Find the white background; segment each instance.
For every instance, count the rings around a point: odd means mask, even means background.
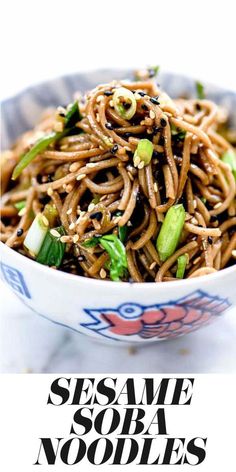
[[[5,98],[30,85],[62,74],[103,67],[131,67],[160,64],[162,69],[182,73],[215,83],[235,90],[235,2],[231,0],[218,1],[206,0],[161,0],[116,0],[60,0],[20,1],[6,0],[1,17],[1,57],[0,96]],[[0,300],[4,300],[0,322],[0,372],[21,372],[25,371],[42,372],[124,371],[173,372],[235,372],[236,344],[236,313],[230,312],[215,325],[175,341],[139,350],[135,355],[129,355],[128,350],[100,346],[100,359],[97,358],[97,345],[59,327],[53,326],[31,314],[5,287],[0,285]]]
[[[1,439],[1,471],[10,472],[16,471],[29,472],[39,471],[46,472],[55,471],[59,472],[69,470],[92,472],[96,470],[104,472],[110,472],[114,469],[110,465],[94,466],[84,462],[69,467],[60,463],[56,465],[36,467],[32,465],[37,459],[40,437],[68,438],[74,412],[77,410],[76,406],[65,405],[58,407],[47,404],[51,383],[57,376],[11,376],[1,376],[0,405],[1,429],[4,433]],[[236,419],[234,402],[236,393],[234,379],[229,376],[203,376],[196,376],[191,405],[187,406],[166,406],[166,416],[167,432],[170,437],[181,437],[190,439],[196,437],[207,437],[207,455],[205,461],[200,465],[196,467],[196,471],[205,472],[235,472],[235,425]],[[127,470],[133,472],[144,469],[131,464],[125,468],[118,466],[114,467],[115,472]],[[175,466],[173,470],[191,472],[193,467],[187,465],[183,466]],[[138,393],[143,390],[142,376],[136,376]],[[119,392],[125,381],[125,376],[120,376],[117,391]],[[96,432],[87,437],[87,445],[95,438]],[[157,466],[158,470],[170,470],[164,466]],[[156,376],[155,381],[157,386],[162,377]],[[155,413],[155,407],[149,406],[148,411]],[[103,408],[97,406],[97,410]],[[88,376],[93,378],[92,373]],[[146,469],[154,470],[150,467]],[[114,374],[110,376],[114,378]]]

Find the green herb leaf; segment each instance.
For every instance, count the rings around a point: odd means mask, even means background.
[[[172,206],[167,212],[163,222],[158,236],[156,245],[161,261],[164,261],[170,257],[174,253],[177,246],[179,242],[185,220],[185,212],[183,204],[178,204]]]
[[[196,90],[197,98],[200,99],[200,100],[205,98],[205,92],[204,87],[202,83],[198,81],[197,80],[195,84],[196,86]]]
[[[183,279],[186,268],[188,261],[188,254],[184,254],[180,256],[179,256],[177,260],[177,267],[176,278],[178,278]]]
[[[121,242],[124,243],[126,241],[128,233],[128,229],[127,225],[123,225],[125,226],[118,226],[118,235]],[[117,216],[122,216],[123,213],[122,212],[118,210],[115,214]]]
[[[99,239],[101,238],[97,237],[93,237],[91,238],[86,240],[83,244],[84,247],[90,248],[95,247],[98,243],[99,245]]]
[[[82,117],[80,114],[79,109],[78,102],[76,101],[68,112],[65,117],[64,128],[63,132],[55,132],[53,131],[45,136],[37,140],[33,146],[27,153],[23,155],[15,168],[13,172],[12,179],[14,180],[19,177],[24,168],[28,166],[37,155],[41,153],[47,149],[49,145],[57,141],[67,134],[68,134],[70,130]]]
[[[233,150],[229,149],[223,154],[221,158],[223,162],[229,165],[231,169],[235,179],[236,181],[236,154]]]
[[[59,267],[61,264],[64,255],[66,244],[61,242],[59,238],[53,235],[48,231],[42,245],[37,257],[36,261],[42,264],[50,266],[54,266]],[[66,234],[63,225],[54,229],[62,236]]]

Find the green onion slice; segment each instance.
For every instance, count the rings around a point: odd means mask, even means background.
[[[23,201],[16,202],[14,205],[15,207],[18,211],[19,212],[23,209],[25,208],[26,204],[26,200],[21,200]]]
[[[37,140],[33,146],[27,153],[23,155],[13,171],[12,179],[14,180],[18,178],[21,173],[31,162],[37,155],[41,153],[47,149],[49,145],[55,142],[60,139],[67,134],[70,130],[81,118],[79,110],[78,102],[76,101],[71,107],[67,113],[65,117],[64,126],[64,130],[61,132],[55,132],[53,131],[50,133]]]
[[[129,90],[123,87],[119,87],[121,88],[116,89],[114,93],[113,98],[114,107],[117,113],[123,118],[129,120],[133,117],[136,112],[137,105],[136,100],[133,93]]]
[[[187,264],[188,264],[188,254],[184,254],[180,256],[179,256],[177,260],[177,265],[176,278],[178,278],[183,279]]]
[[[233,150],[229,149],[223,154],[221,158],[223,162],[229,165],[234,176],[235,180],[236,180],[236,154]]]
[[[185,212],[183,204],[178,204],[172,206],[167,212],[160,230],[157,240],[156,245],[161,261],[164,261],[170,257],[174,253],[177,246],[178,245],[185,220]]]
[[[140,140],[134,154],[133,159],[133,160],[135,167],[137,167],[143,162],[144,164],[142,165],[147,166],[150,162],[152,157],[154,146],[153,148],[153,143],[147,139],[140,139]]]
[[[34,219],[28,231],[28,232],[24,241],[24,245],[25,247],[33,257],[37,256],[40,250],[49,228],[49,223],[47,219],[42,213],[38,213]]]
[[[47,232],[47,233],[36,259],[38,262],[45,265],[59,267],[63,259],[65,250],[66,244],[60,241],[60,236],[65,235],[65,231],[62,225],[61,227],[54,228],[54,231],[58,233],[58,237],[52,234],[52,230]]]

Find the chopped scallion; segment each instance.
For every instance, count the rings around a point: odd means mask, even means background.
[[[188,261],[188,254],[184,254],[180,256],[179,256],[177,260],[177,265],[176,278],[178,278],[183,279],[186,268]]]
[[[204,87],[202,83],[198,81],[196,81],[195,86],[196,86],[196,90],[197,98],[200,99],[200,100],[205,98],[205,92]]]
[[[229,149],[223,154],[221,158],[223,162],[229,165],[234,176],[235,180],[236,180],[236,154],[233,150]]]
[[[156,245],[161,261],[164,261],[170,257],[174,253],[177,246],[179,242],[185,220],[185,212],[183,204],[178,204],[172,206],[167,212],[163,222],[158,236]]]
[[[42,213],[38,213],[34,219],[29,229],[25,239],[24,241],[24,245],[25,247],[33,257],[37,256],[40,250],[49,228],[49,223],[47,219]]]
[[[137,167],[143,162],[144,164],[142,165],[147,166],[150,162],[152,157],[153,151],[154,150],[153,143],[147,139],[140,139],[137,147],[134,154],[133,158],[134,166]]]
[[[137,105],[136,100],[133,93],[129,90],[123,87],[119,87],[121,88],[116,89],[114,93],[113,98],[114,107],[117,113],[123,118],[129,120],[133,117],[136,112]]]
[[[48,231],[42,245],[37,257],[37,262],[45,265],[59,267],[61,264],[64,255],[66,244],[60,241],[60,238],[52,234],[52,231]],[[53,229],[57,232],[60,236],[65,235],[65,229],[61,226]]]

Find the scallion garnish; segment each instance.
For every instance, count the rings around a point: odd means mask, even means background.
[[[119,226],[118,229],[118,235],[121,242],[124,243],[126,241],[128,232],[128,228],[127,225],[123,225],[125,226]],[[122,212],[118,210],[115,214],[117,216],[122,216],[123,213]]]
[[[147,139],[140,139],[137,147],[134,154],[133,158],[134,166],[140,168],[147,166],[150,162],[152,157],[153,151],[154,150],[153,143]]]
[[[167,212],[163,222],[158,236],[156,245],[161,261],[164,261],[170,257],[174,253],[177,246],[178,245],[185,220],[185,212],[183,204],[178,204],[172,206]]]
[[[125,274],[127,267],[127,262],[126,251],[124,246],[121,240],[114,234],[109,234],[101,237],[94,237],[90,239],[83,244],[86,248],[94,247],[98,244],[100,244],[110,256],[109,266],[110,274],[110,278],[114,281],[119,281]]]
[[[38,262],[45,265],[59,267],[63,259],[64,255],[66,244],[60,241],[60,236],[65,235],[65,231],[62,225],[59,227],[53,229],[55,230],[48,231],[36,259]],[[58,236],[54,235],[58,232]]]
[[[234,176],[235,180],[236,180],[236,154],[233,150],[229,149],[223,154],[221,158],[223,162],[229,165]]]
[[[198,81],[196,81],[195,86],[196,86],[196,90],[197,98],[200,99],[200,100],[205,98],[205,92],[204,87],[202,83]]]
[[[18,211],[19,212],[23,209],[24,209],[26,205],[26,201],[24,200],[17,202],[14,204],[15,207]]]
[[[113,98],[114,107],[117,113],[123,118],[129,120],[133,117],[136,111],[137,105],[136,100],[133,93],[129,90],[123,87],[119,87],[121,88],[116,89],[114,93]]]
[[[33,257],[37,256],[40,250],[49,228],[49,223],[47,219],[42,213],[38,213],[34,219],[29,229],[25,239],[24,241],[24,245],[25,247]]]
[[[177,265],[176,278],[178,278],[183,279],[186,268],[188,261],[188,254],[184,254],[180,256],[179,256],[177,260]]]
[[[45,205],[43,212],[43,214],[47,219],[49,223],[49,225],[52,229],[55,226],[56,222],[56,221],[58,214],[56,207],[53,205],[48,203],[48,204]]]
[[[37,155],[41,153],[47,149],[49,145],[57,141],[67,134],[81,118],[79,110],[78,102],[76,101],[71,107],[65,116],[64,123],[64,130],[61,132],[57,132],[53,131],[39,139],[36,142],[33,146],[27,153],[23,155],[13,171],[12,179],[14,180],[19,177],[24,168],[28,166]]]
[[[178,128],[173,124],[171,124],[171,134],[176,141],[180,141],[184,140],[186,135],[186,131],[184,130],[182,130]]]

